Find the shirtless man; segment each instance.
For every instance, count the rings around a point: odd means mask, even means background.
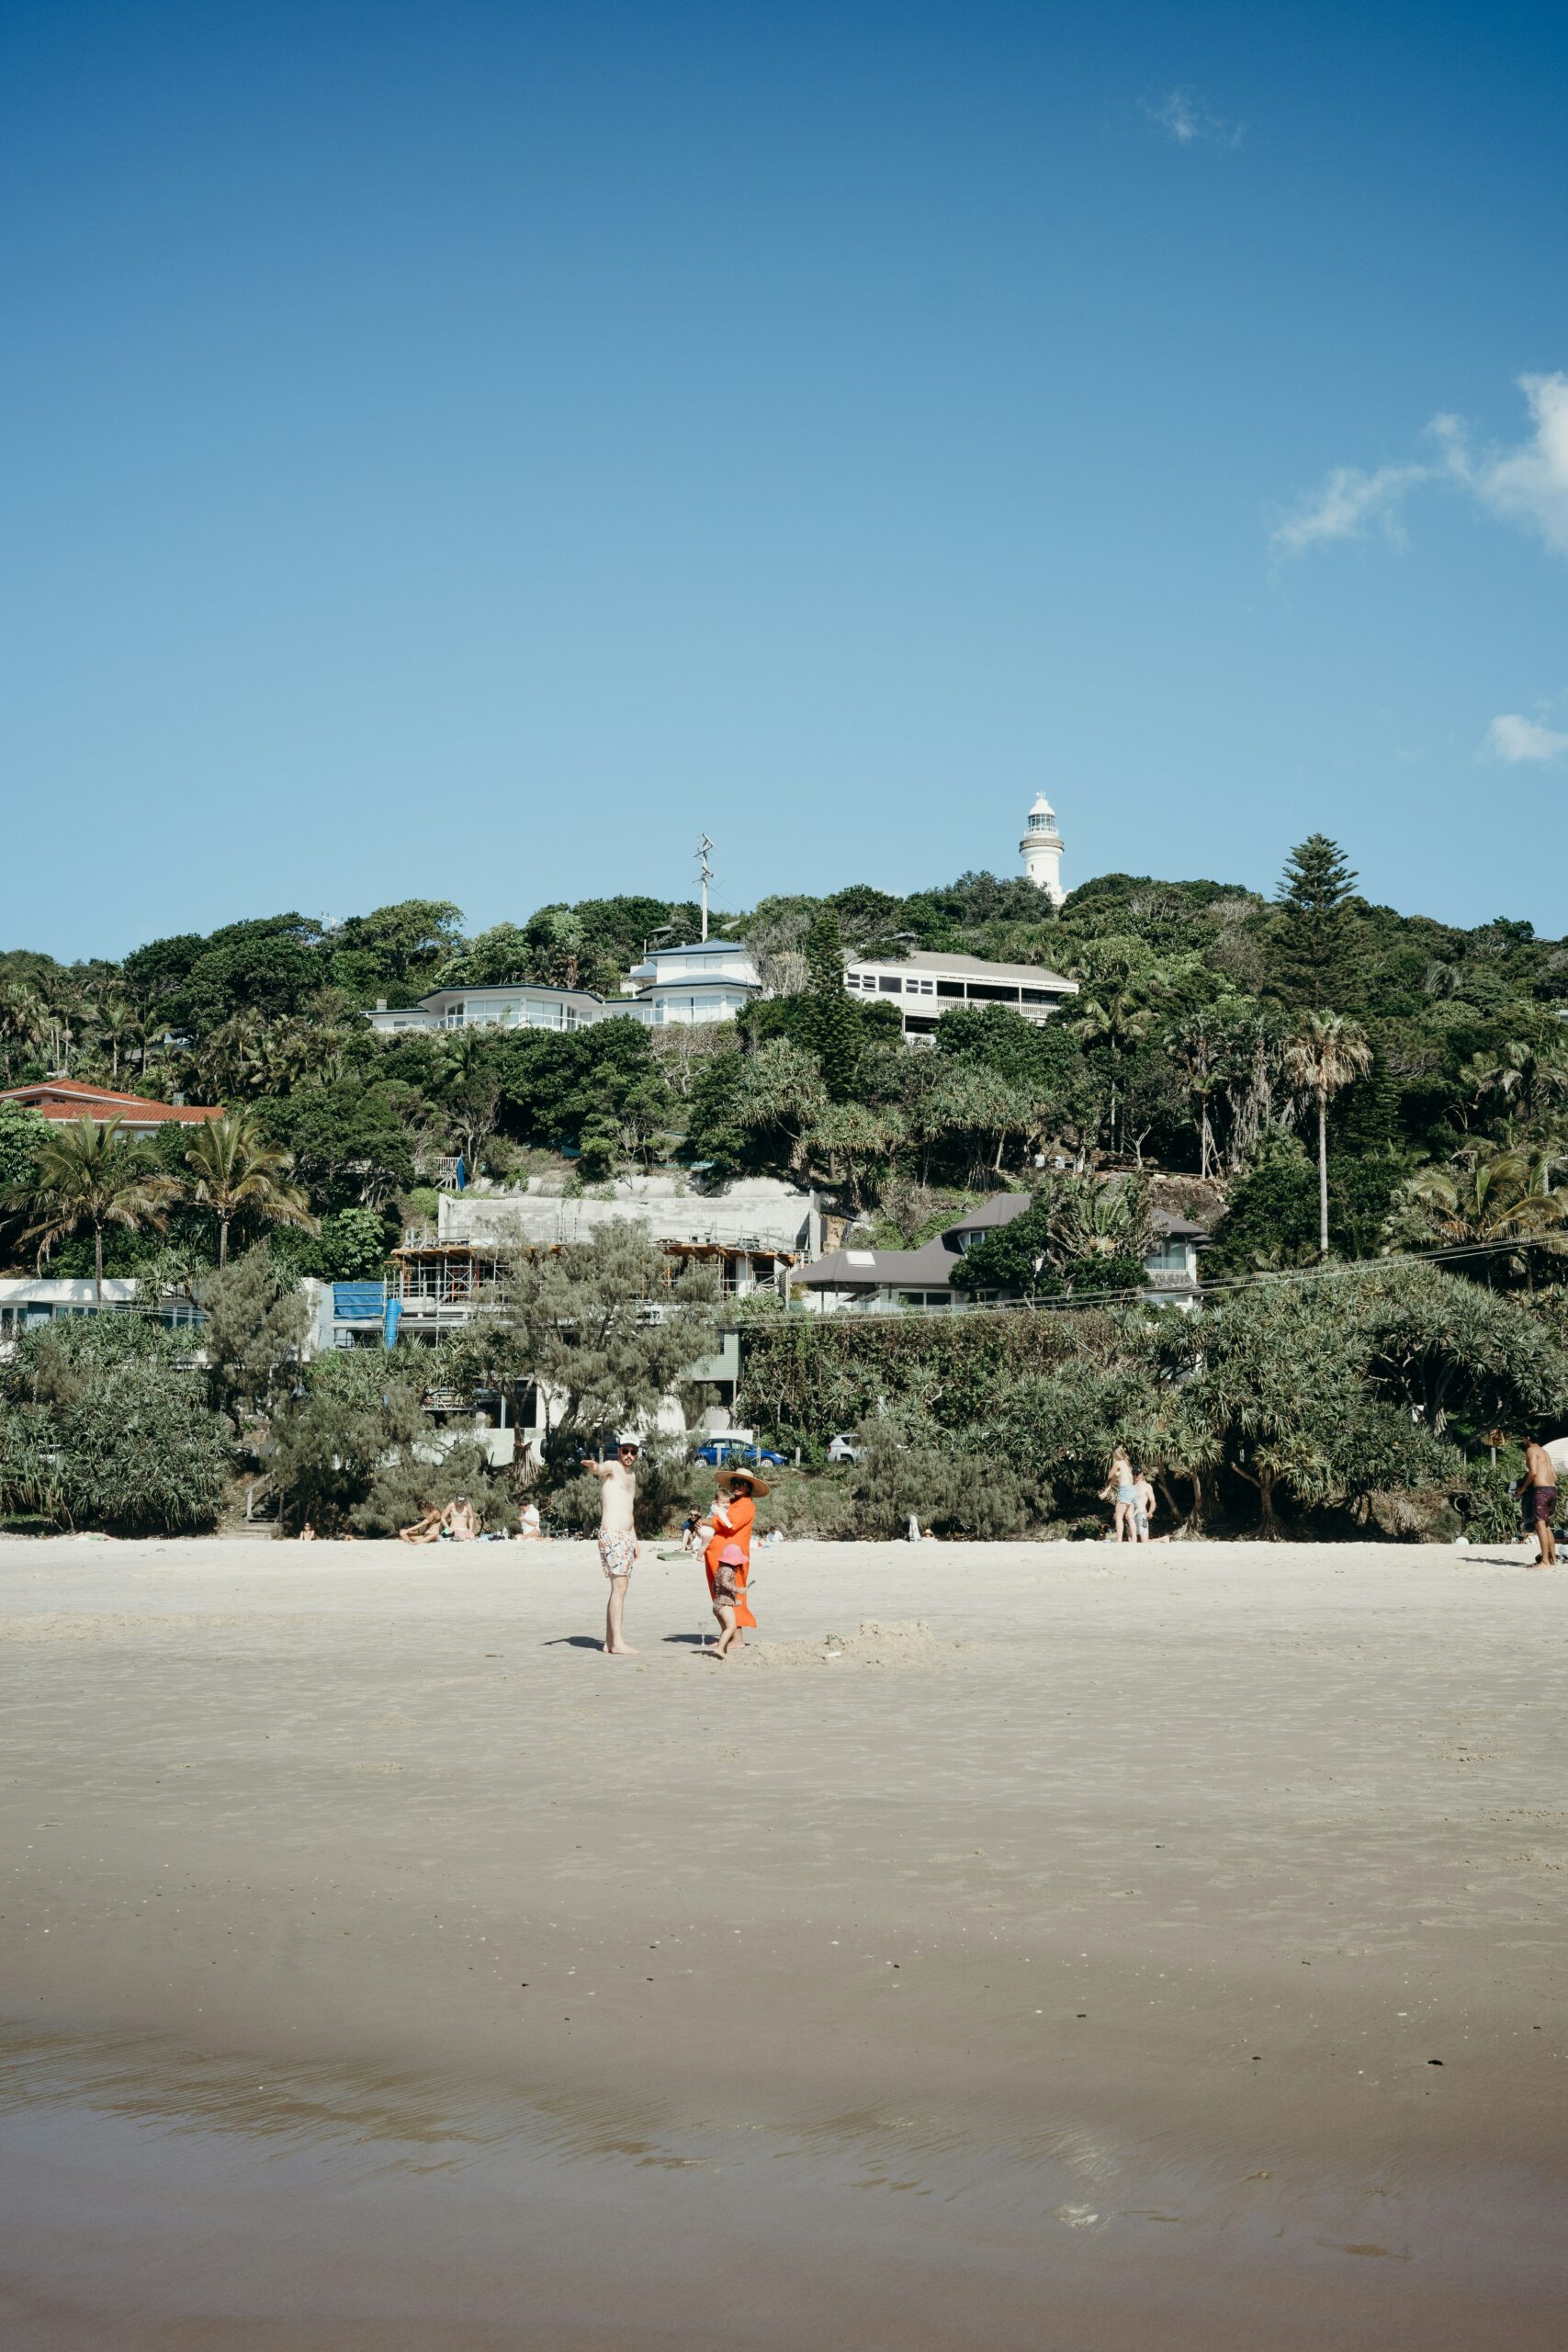
[[[1532,1435],[1525,1445],[1525,1476],[1520,1490],[1523,1522],[1521,1541],[1528,1542],[1532,1534],[1540,1539],[1540,1555],[1531,1567],[1552,1568],[1557,1563],[1553,1521],[1556,1501],[1558,1468],[1544,1446]]]
[[[607,1604],[604,1654],[616,1657],[637,1654],[624,1640],[623,1621],[627,1581],[639,1555],[634,1514],[638,1447],[635,1441],[624,1439],[618,1442],[615,1461],[602,1464],[584,1457],[581,1465],[602,1483],[602,1510],[598,1544],[602,1566],[611,1587]]]

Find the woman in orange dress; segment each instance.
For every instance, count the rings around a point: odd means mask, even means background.
[[[720,1479],[711,1517],[712,1536],[704,1555],[709,1592],[720,1628],[720,1640],[712,1655],[722,1660],[731,1647],[740,1645],[743,1628],[755,1628],[757,1622],[749,1606],[747,1596],[756,1499],[770,1491],[765,1483],[749,1470],[737,1467]]]

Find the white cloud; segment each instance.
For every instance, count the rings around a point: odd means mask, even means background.
[[[1551,549],[1568,556],[1568,373],[1521,376],[1517,380],[1530,406],[1534,429],[1529,438],[1511,447],[1473,450],[1463,421],[1442,413],[1427,429],[1438,447],[1435,461],[1386,465],[1371,473],[1349,466],[1333,469],[1320,490],[1308,497],[1271,533],[1271,546],[1288,557],[1328,542],[1362,537],[1374,526],[1397,542],[1403,536],[1399,509],[1412,490],[1432,481],[1459,489],[1497,518],[1533,530]]]
[[[1432,469],[1419,464],[1387,465],[1370,473],[1348,466],[1332,469],[1320,491],[1305,501],[1272,534],[1271,544],[1286,554],[1296,554],[1321,543],[1359,537],[1375,525],[1394,540],[1404,537],[1398,507],[1412,487],[1428,479]]]
[[[1145,106],[1145,113],[1181,147],[1201,141],[1228,146],[1238,145],[1242,135],[1240,125],[1230,126],[1215,116],[1198,94],[1189,88],[1172,88],[1156,106]]]
[[[1452,477],[1499,518],[1536,530],[1551,549],[1568,555],[1568,374],[1528,375],[1517,379],[1530,405],[1535,428],[1532,436],[1514,448],[1472,456],[1462,423],[1448,416],[1435,419],[1433,428],[1444,445],[1447,469]]]
[[[1551,761],[1568,753],[1568,732],[1552,729],[1517,713],[1495,716],[1488,728],[1484,748],[1491,755],[1511,763]]]

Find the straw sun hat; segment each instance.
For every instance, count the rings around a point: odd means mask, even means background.
[[[754,1471],[748,1467],[739,1465],[723,1471],[716,1484],[732,1486],[737,1481],[745,1481],[754,1499],[762,1498],[771,1491],[768,1484]]]

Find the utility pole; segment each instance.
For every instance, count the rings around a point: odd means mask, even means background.
[[[705,832],[700,838],[696,856],[699,867],[701,907],[701,939],[705,943],[708,938],[709,917],[708,910],[708,889],[712,875],[709,855],[715,846]]]

